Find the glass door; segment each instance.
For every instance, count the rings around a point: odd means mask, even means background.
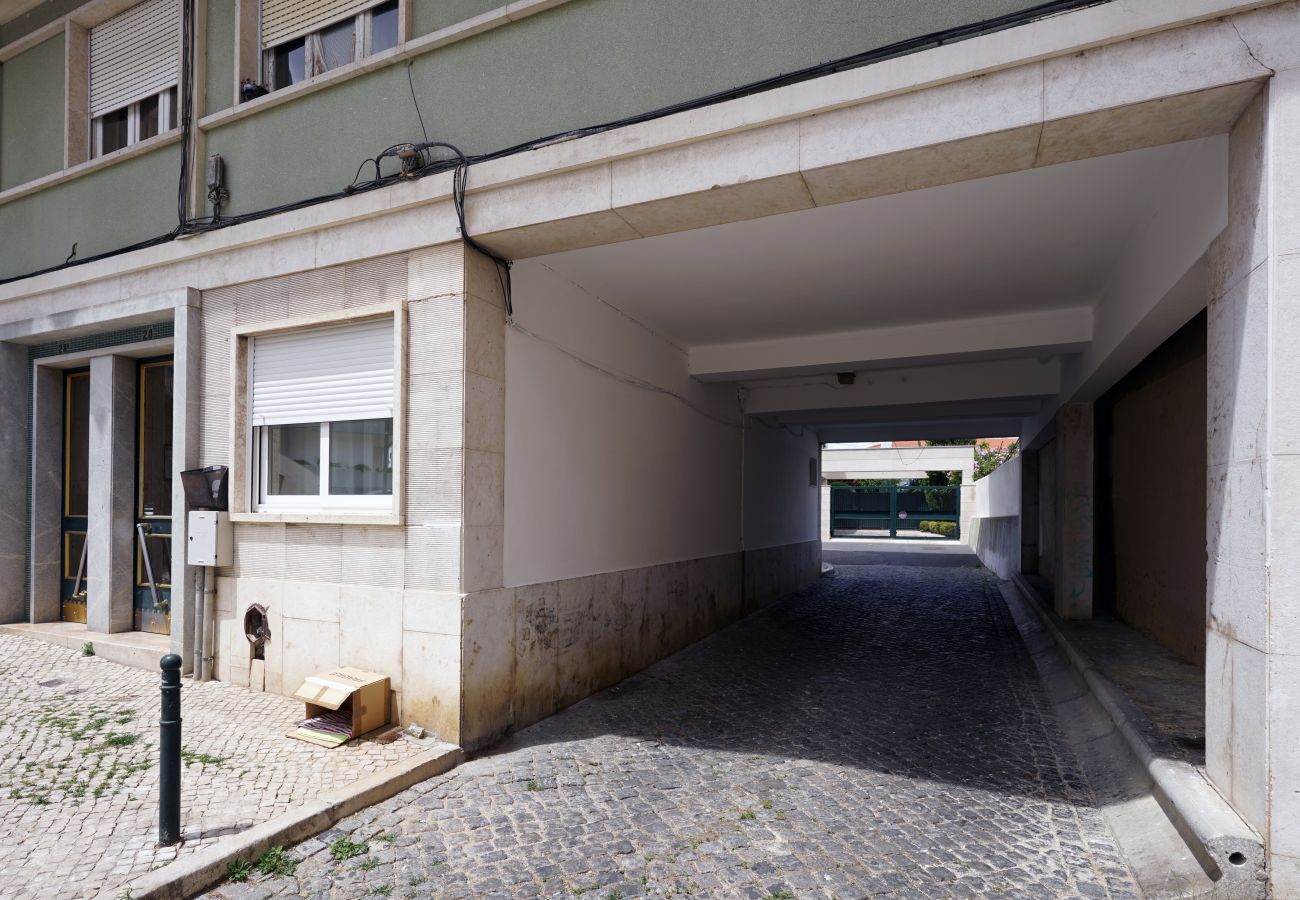
[[[172,425],[173,361],[169,358],[141,363],[139,373],[136,515],[135,522],[136,570],[134,597],[134,630],[163,634],[170,634],[172,474]]]
[[[63,496],[61,539],[61,620],[86,623],[86,541],[88,518],[88,488],[90,377],[88,369],[68,372],[65,376],[63,427],[64,431]]]

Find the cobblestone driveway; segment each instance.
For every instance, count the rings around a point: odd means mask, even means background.
[[[183,854],[279,814],[308,799],[388,767],[417,750],[404,741],[360,740],[333,751],[284,737],[302,714],[300,702],[217,682],[183,687],[182,846],[157,848],[157,756],[159,673],[131,668],[27,638],[0,634],[0,898],[115,896],[119,885]]]
[[[1134,897],[1138,891],[1061,734],[1029,660],[995,593],[996,581],[983,569],[878,566],[844,568],[835,576],[518,735],[494,753],[407,791],[299,847],[296,875],[221,887],[212,897],[570,897],[584,895],[602,900],[643,896],[814,898],[999,896],[1021,898]],[[328,847],[343,837],[360,853],[340,862]]]

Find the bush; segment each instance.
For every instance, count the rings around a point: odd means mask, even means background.
[[[950,521],[923,520],[918,523],[919,530],[929,533],[940,535],[944,537],[953,537],[957,531],[957,523]]]

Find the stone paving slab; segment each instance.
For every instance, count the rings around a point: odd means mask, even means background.
[[[212,898],[600,898],[664,897],[813,898],[907,897],[1134,898],[1139,891],[1104,820],[988,572],[978,569],[877,566],[845,568],[818,584],[515,736],[497,750],[373,807],[292,850],[293,874],[229,883],[206,895]]]
[[[284,736],[302,716],[303,705],[290,699],[217,682],[193,684],[186,679],[182,693],[183,736],[182,819],[185,840],[176,848],[158,848],[156,841],[159,675],[26,638],[0,634],[0,867],[0,897],[13,898],[108,896],[132,878],[288,810],[297,804],[381,770],[420,751],[393,733],[355,741],[331,751]]]

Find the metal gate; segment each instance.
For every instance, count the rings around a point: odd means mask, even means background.
[[[830,525],[831,537],[892,538],[909,538],[939,540],[956,540],[960,538],[960,486],[913,486],[885,485],[860,486],[831,485],[831,506]]]

